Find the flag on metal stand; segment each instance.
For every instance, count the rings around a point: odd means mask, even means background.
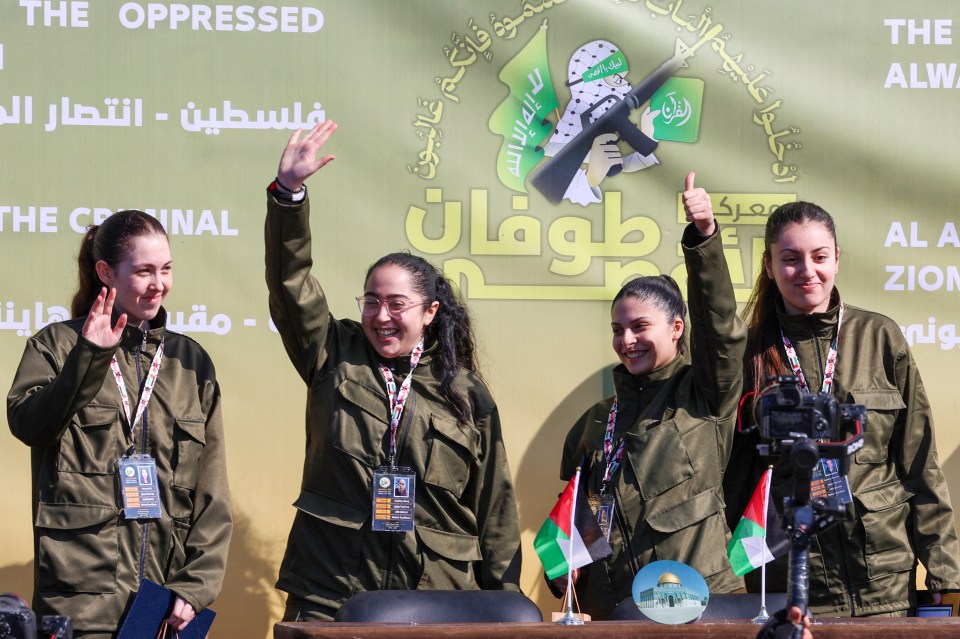
[[[789,542],[782,528],[779,517],[770,499],[770,486],[772,475],[772,467],[768,467],[762,476],[734,532],[728,547],[728,558],[736,576],[742,576],[757,568],[762,568],[761,585],[761,611],[754,621],[760,623],[767,619],[765,602],[766,586],[766,563],[786,554],[789,549]]]
[[[612,550],[584,496],[579,490],[580,467],[562,493],[535,538],[534,546],[549,580],[567,574],[566,615],[558,622],[570,624],[582,623],[574,617],[572,611],[573,583],[572,574],[574,570],[611,554]]]

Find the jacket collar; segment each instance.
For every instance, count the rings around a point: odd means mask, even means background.
[[[387,367],[397,376],[402,380],[410,371],[410,367],[411,355],[392,358],[382,358],[377,355],[375,350],[368,342],[368,347],[372,353],[377,362]],[[432,357],[436,352],[436,342],[434,342],[424,348],[416,370],[426,369],[430,368]]]
[[[121,339],[121,346],[128,348],[132,348],[144,341],[144,335],[146,332],[146,342],[153,344],[158,344],[165,335],[166,331],[167,311],[161,306],[157,314],[149,323],[149,328],[145,331],[138,326],[129,323],[124,329]],[[120,314],[115,309],[111,320],[115,324]]]
[[[840,302],[840,295],[838,289],[834,288],[830,300],[830,306],[825,312],[808,314],[790,314],[786,311],[782,298],[778,296],[776,302],[777,317],[781,328],[786,334],[795,336],[802,335],[809,335],[820,337],[832,338],[838,322]]]
[[[689,363],[686,353],[677,355],[674,359],[657,369],[642,375],[633,375],[621,363],[613,369],[613,376],[618,402],[634,402],[645,404],[667,383],[674,377],[681,368]]]

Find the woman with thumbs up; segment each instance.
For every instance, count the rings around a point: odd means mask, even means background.
[[[686,339],[686,306],[677,283],[667,275],[639,277],[625,284],[613,300],[611,311],[612,346],[621,363],[613,371],[616,395],[594,405],[576,422],[565,440],[560,477],[568,481],[579,464],[583,467],[581,483],[599,520],[610,522],[605,529],[613,554],[580,570],[575,587],[582,610],[597,618],[605,618],[619,601],[630,595],[635,574],[646,564],[663,558],[687,563],[703,575],[712,592],[732,592],[744,586],[731,570],[726,551],[730,535],[724,516],[721,479],[729,454],[742,382],[741,362],[746,343],[746,329],[737,316],[735,297],[709,195],[694,185],[694,173],[688,174],[682,198],[688,223],[681,240],[687,268],[691,333],[689,348]]]

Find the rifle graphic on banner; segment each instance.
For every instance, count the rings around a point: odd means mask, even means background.
[[[697,49],[722,31],[722,25],[717,25],[691,47],[677,39],[674,55],[648,76],[621,99],[612,95],[582,114],[582,130],[541,167],[531,178],[531,183],[553,204],[561,202],[571,181],[589,153],[594,140],[599,136],[613,133],[642,155],[648,155],[654,151],[658,143],[641,132],[637,125],[629,120],[630,113],[648,102],[657,90],[679,69],[686,66],[685,61],[695,53]],[[620,172],[622,166],[612,166],[607,175],[612,176]],[[602,108],[607,108],[596,120],[591,121],[594,112]],[[609,107],[611,101],[616,102]]]

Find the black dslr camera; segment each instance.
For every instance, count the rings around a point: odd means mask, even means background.
[[[0,595],[0,639],[72,639],[73,633],[71,617],[52,615],[46,615],[41,618],[38,626],[36,614],[23,599],[13,594],[8,593]]]
[[[816,440],[820,456],[839,460],[844,475],[848,469],[850,456],[863,445],[862,433],[867,420],[867,409],[861,404],[839,404],[832,395],[825,393],[812,394],[801,390],[796,376],[776,376],[768,379],[768,385],[760,394],[754,408],[763,443],[758,447],[763,455],[776,455],[787,451],[799,440]]]

